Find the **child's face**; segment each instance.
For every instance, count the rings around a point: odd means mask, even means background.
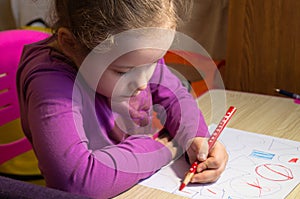
[[[97,92],[109,98],[113,98],[112,101],[123,101],[127,100],[132,96],[139,94],[139,92],[147,87],[147,84],[151,77],[155,69],[158,60],[162,58],[165,52],[166,51],[154,49],[144,49],[142,50],[136,50],[128,53],[120,57],[113,62],[104,72],[102,76],[99,81],[97,88]]]

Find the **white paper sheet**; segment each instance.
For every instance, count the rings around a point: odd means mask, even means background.
[[[216,183],[208,184],[189,184],[181,191],[178,190],[185,173],[190,168],[183,157],[171,163],[160,170],[154,175],[139,184],[158,189],[175,194],[195,199],[199,198],[204,199],[216,198],[217,199],[242,199],[249,198],[278,199],[285,198],[297,185],[300,181],[300,142],[293,141],[264,135],[244,131],[231,128],[225,128],[219,139],[226,147],[229,155],[229,160],[226,169]],[[209,126],[210,132],[217,128],[215,124]]]

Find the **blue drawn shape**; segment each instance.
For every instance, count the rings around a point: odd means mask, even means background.
[[[267,152],[255,150],[254,149],[250,155],[251,156],[256,158],[260,158],[265,159],[272,160],[275,155],[275,154]]]

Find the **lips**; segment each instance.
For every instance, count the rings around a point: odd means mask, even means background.
[[[140,91],[138,91],[137,95],[131,97],[129,101],[129,112],[131,117],[136,124],[143,127],[144,126],[148,125],[150,120],[150,110],[152,102],[150,89],[148,87],[144,90]]]
[[[142,92],[140,90],[136,90],[132,95],[132,96],[129,97],[134,97],[140,94]]]
[[[114,96],[113,98],[109,99],[111,103],[113,110],[121,115],[124,121],[128,123],[133,122],[137,125],[141,127],[145,127],[146,126],[150,123],[151,119],[151,112],[152,100],[150,88],[147,87],[145,90],[138,90],[131,96],[117,96],[119,97]],[[127,124],[130,126],[132,125]]]

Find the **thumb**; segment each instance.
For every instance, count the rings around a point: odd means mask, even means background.
[[[204,141],[203,139],[203,141],[200,148],[199,149],[197,155],[197,159],[201,162],[206,160],[208,155],[209,146],[206,138]]]

